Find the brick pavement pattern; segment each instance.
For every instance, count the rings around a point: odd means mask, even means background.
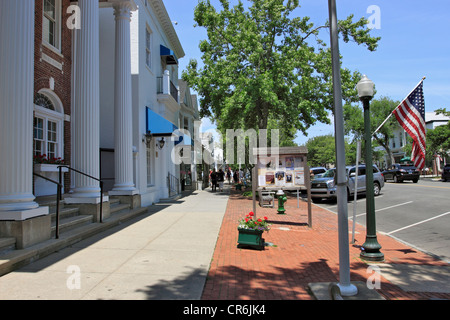
[[[339,259],[337,215],[312,204],[312,228],[308,227],[307,202],[301,201],[298,209],[296,197],[289,197],[285,206],[287,215],[278,215],[276,208],[262,208],[257,206],[257,217],[267,216],[272,224],[271,230],[263,234],[265,241],[272,244],[261,251],[249,249],[237,248],[238,230],[237,232],[238,221],[251,211],[253,207],[252,199],[244,196],[232,189],[203,293],[202,300],[313,300],[314,298],[307,290],[308,283],[317,282],[339,282]],[[385,256],[385,263],[394,264],[447,265],[446,263],[406,245],[388,236],[378,234],[378,242],[383,246],[381,250]],[[365,241],[365,227],[356,224],[355,244],[349,244],[351,281],[361,281],[366,282],[371,275],[367,273],[368,264],[360,259],[360,247]],[[381,276],[381,287],[378,291],[386,300],[411,300],[450,299],[450,294],[438,293],[406,292]],[[352,223],[349,219],[349,239],[351,240]]]

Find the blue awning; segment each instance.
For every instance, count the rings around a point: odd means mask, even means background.
[[[176,56],[173,51],[166,47],[162,45],[160,45],[160,53],[161,57],[165,57],[166,59],[166,64],[169,65],[176,65],[178,64],[178,60]]]
[[[178,129],[178,127],[160,115],[154,112],[150,108],[146,107],[146,125],[147,133],[149,133],[153,136],[171,136],[174,131]]]

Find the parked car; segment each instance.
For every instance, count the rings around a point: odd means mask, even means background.
[[[443,169],[442,172],[442,179],[444,182],[448,180],[450,180],[450,164],[446,164]]]
[[[420,178],[420,174],[416,167],[412,165],[402,164],[393,164],[391,167],[384,171],[383,170],[384,179],[387,180],[392,180],[396,183],[405,181],[406,180],[410,180],[416,183],[418,182]]]
[[[319,177],[324,173],[328,170],[327,169],[323,167],[312,167],[311,169],[310,167],[310,172],[311,180],[315,178],[315,177]]]
[[[311,181],[311,197],[313,202],[317,202],[324,198],[331,199],[337,199],[336,178],[335,174],[337,170],[334,168],[327,171],[320,177]],[[355,194],[356,166],[346,166],[347,182],[347,195],[350,196]],[[377,197],[381,192],[381,190],[384,186],[384,179],[383,175],[376,165],[373,166],[374,194]],[[366,192],[366,165],[359,165],[357,189],[358,194]]]

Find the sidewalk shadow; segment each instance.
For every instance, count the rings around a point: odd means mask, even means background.
[[[308,223],[306,222],[301,222],[283,221],[269,220],[270,224],[288,225],[293,226],[308,226]]]
[[[155,204],[147,207],[147,212],[133,218],[125,221],[108,229],[101,231],[90,236],[79,240],[54,252],[52,252],[21,267],[14,270],[14,272],[23,273],[36,273],[43,270],[64,259],[65,259],[89,246],[93,245],[101,240],[110,236],[155,214],[171,205],[172,204]],[[64,233],[62,233],[60,238],[64,239]],[[47,241],[55,241],[53,238]]]
[[[220,267],[208,276],[202,300],[242,300],[246,299],[265,300],[288,300],[303,299],[307,300],[312,299],[307,288],[309,282],[334,282],[338,280],[335,272],[328,266],[326,258],[315,262],[300,263],[297,268],[280,267],[280,266],[273,267],[271,271],[263,271],[249,270],[242,267],[234,266],[228,266]]]
[[[337,282],[337,275],[328,265],[324,258],[316,262],[303,263],[297,268],[276,267],[271,271],[261,271],[249,270],[236,266],[224,266],[209,274],[204,269],[196,268],[172,280],[161,279],[156,284],[148,285],[144,288],[135,291],[145,293],[148,300],[239,300],[248,299],[279,300],[312,299],[307,288],[309,282]]]
[[[184,274],[184,275],[172,280],[168,280],[160,279],[157,284],[147,286],[143,289],[136,290],[136,292],[141,292],[146,294],[148,300],[199,300],[201,297],[206,277],[206,272],[204,269],[196,268]]]

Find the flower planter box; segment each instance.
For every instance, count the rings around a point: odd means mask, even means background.
[[[264,250],[265,243],[263,237],[262,239],[262,235],[264,231],[259,230],[247,229],[240,229],[238,228],[239,235],[238,240],[238,248],[253,248],[259,250]]]
[[[34,177],[34,195],[40,197],[38,196],[42,196],[57,195],[57,185],[44,179],[40,177]],[[55,181],[59,181],[59,172],[58,165],[54,164],[34,164],[34,172],[38,174],[53,180]],[[66,167],[62,167],[62,172],[68,172],[68,169]],[[62,191],[64,192],[64,188]]]
[[[56,164],[34,164],[34,170],[36,173],[45,172],[59,172],[58,166],[60,166]],[[68,168],[64,167],[62,168],[62,172],[68,172]]]

